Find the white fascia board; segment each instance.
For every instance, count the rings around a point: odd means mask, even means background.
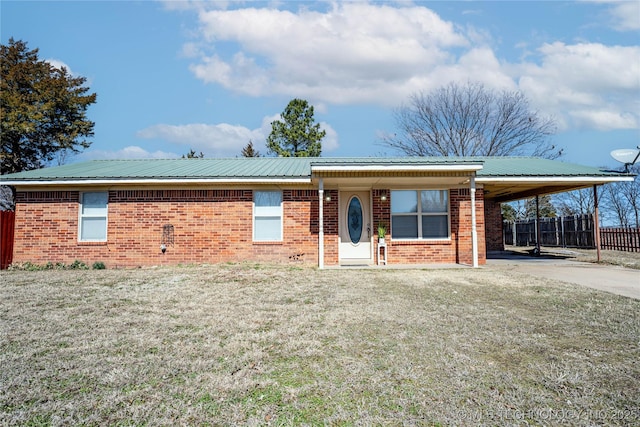
[[[253,178],[249,179],[193,179],[189,180],[181,179],[124,179],[120,180],[116,179],[76,180],[35,180],[25,181],[21,180],[15,181],[0,181],[0,185],[17,186],[68,186],[72,185],[79,186],[88,185],[92,186],[99,185],[152,185],[175,184],[268,184],[310,184],[312,179],[306,178],[289,178],[285,179],[271,178]]]
[[[476,182],[481,183],[496,183],[507,184],[512,183],[517,184],[530,183],[534,184],[539,183],[608,183],[624,181],[634,181],[634,176],[621,176],[617,177],[613,176],[607,176],[597,177],[593,176],[589,177],[565,177],[561,176],[547,177],[541,177],[531,176],[529,177],[476,177]]]
[[[467,172],[482,170],[483,164],[477,164],[433,165],[397,165],[313,165],[311,166],[312,172],[390,172],[409,172],[422,171],[426,172],[437,171],[469,171]]]

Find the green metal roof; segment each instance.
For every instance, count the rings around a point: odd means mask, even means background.
[[[600,177],[621,176],[619,172],[570,163],[566,163],[561,161],[530,157],[486,157],[476,159],[484,160],[484,168],[476,174],[480,177],[524,177],[528,176],[535,177]]]
[[[286,163],[279,158],[238,158],[236,159],[168,159],[164,160],[156,159],[134,160],[99,160],[29,171],[2,176],[0,180],[57,180],[140,179],[217,179],[225,178],[229,179],[266,178],[293,178],[308,177],[310,173],[309,160],[300,158],[287,159]]]
[[[239,180],[311,179],[312,166],[353,166],[354,170],[362,166],[423,166],[438,165],[442,166],[479,165],[483,166],[477,173],[478,178],[519,177],[605,177],[632,176],[616,172],[558,161],[527,157],[408,157],[386,158],[375,157],[361,158],[333,158],[329,157],[311,158],[241,158],[219,159],[178,159],[112,160],[97,160],[4,175],[0,176],[0,184],[9,183],[16,185],[22,182],[72,181],[133,180]]]

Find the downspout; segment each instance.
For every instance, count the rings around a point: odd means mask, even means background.
[[[478,267],[478,239],[477,235],[476,212],[476,207],[475,200],[476,192],[475,173],[474,171],[470,179],[470,187],[471,207],[472,231],[471,229],[472,239],[472,251],[473,267],[476,268]]]
[[[324,269],[324,241],[323,218],[324,190],[323,183],[323,178],[319,178],[319,188],[318,192],[319,196],[319,229],[318,240],[319,238],[318,247],[318,265],[319,269]]]
[[[597,191],[597,185],[593,185],[594,205],[594,238],[597,251],[597,262],[601,262],[601,250],[599,218],[599,205]]]

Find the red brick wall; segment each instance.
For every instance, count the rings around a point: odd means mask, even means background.
[[[387,236],[388,264],[416,264],[449,263],[472,264],[473,259],[472,255],[470,193],[470,189],[450,189],[450,205],[451,239],[438,241],[405,241],[393,240],[393,231],[390,226],[390,214],[391,190],[373,190],[373,217],[376,236],[375,242],[377,246],[377,226],[379,222],[387,223]],[[484,215],[483,192],[480,188],[476,193],[476,220],[478,239],[478,252],[479,264],[486,264],[486,250],[483,243],[484,235]],[[380,197],[383,193],[387,195],[387,201],[381,201]]]
[[[16,212],[13,263],[19,263],[28,261],[40,264],[61,262],[68,263],[72,262],[76,259],[105,259],[108,247],[103,246],[94,246],[90,244],[85,244],[81,246],[77,243],[78,223],[78,207],[79,193],[75,191],[44,191],[23,193],[19,191],[16,195]]]
[[[323,206],[324,222],[323,220],[324,240],[324,264],[330,266],[339,264],[339,255],[338,251],[339,239],[338,218],[339,214],[338,195],[338,190],[325,190],[324,193],[325,198],[330,197],[330,201],[324,201]]]
[[[450,199],[452,214],[452,219],[451,223],[452,231],[452,240],[455,233],[457,243],[456,254],[456,262],[463,264],[473,264],[472,251],[472,217],[471,212],[470,189],[464,188],[450,191]],[[485,232],[484,205],[484,193],[482,189],[477,189],[475,197],[476,213],[476,224],[478,248],[478,258],[479,264],[486,264],[486,249],[484,244]]]
[[[287,262],[299,261],[317,265],[318,205],[318,194],[316,190],[283,190],[283,242],[252,242],[253,217],[252,190],[111,190],[109,194],[107,242],[86,243],[78,241],[78,208],[79,192],[36,192],[18,193],[17,203],[14,263],[30,261],[35,263],[58,262],[70,263],[77,259],[89,264],[100,260],[110,267],[128,267],[186,263],[211,263],[241,261]],[[171,224],[174,228],[174,245],[168,245],[164,255],[160,249],[164,224]]]
[[[486,251],[500,251],[504,250],[503,227],[503,220],[501,210],[501,204],[491,200],[486,200],[485,205],[486,233]]]
[[[78,242],[79,191],[21,192],[17,193],[14,254],[13,263],[30,262],[41,264],[80,260],[90,265],[96,261],[104,262],[107,267],[129,267],[187,263],[212,263],[245,261],[318,263],[319,204],[317,190],[287,189],[283,191],[283,242],[252,242],[253,217],[252,190],[110,190],[109,195],[107,242]],[[377,225],[384,221],[388,230],[387,240],[390,264],[460,263],[472,264],[469,189],[453,189],[450,193],[451,215],[451,241],[407,242],[393,241],[390,219],[390,190],[373,190],[373,230],[377,235]],[[326,190],[324,194],[332,199],[323,202],[325,266],[338,265],[338,190]],[[477,223],[480,263],[484,265],[486,258],[484,239],[484,207],[482,190],[478,190],[476,196]],[[168,244],[165,255],[161,251],[163,225],[173,225],[174,244]],[[386,201],[379,200],[383,192],[388,196]]]

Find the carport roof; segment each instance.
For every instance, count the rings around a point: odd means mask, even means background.
[[[315,173],[330,170],[373,173],[392,170],[398,172],[409,171],[428,174],[438,171],[452,171],[463,174],[476,173],[477,182],[485,186],[485,196],[503,200],[525,197],[531,192],[541,194],[605,183],[633,179],[633,175],[553,160],[529,157],[457,157],[333,158],[329,157],[309,158],[241,158],[218,159],[157,159],[131,160],[97,160],[35,170],[0,176],[0,184],[17,186],[127,184],[156,184],[171,183],[175,184],[256,183],[310,183]]]

